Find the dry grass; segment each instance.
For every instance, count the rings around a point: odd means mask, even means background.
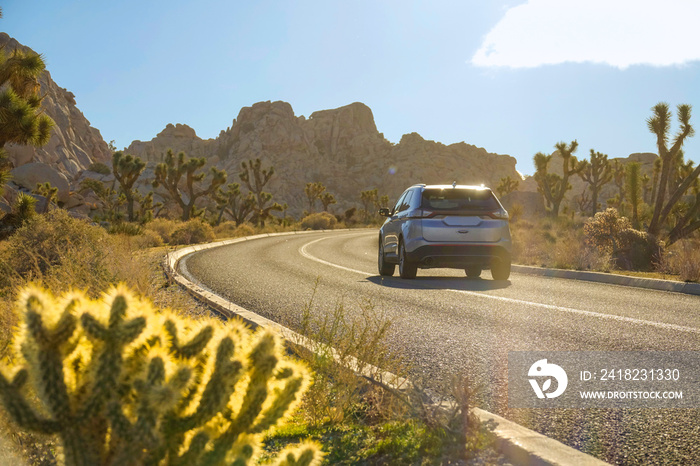
[[[584,218],[573,219],[562,216],[558,219],[545,218],[537,219],[522,219],[511,223],[513,242],[513,262],[521,264],[555,268],[616,273],[638,277],[696,282],[700,282],[700,235],[696,234],[693,238],[682,240],[664,250],[658,263],[651,264],[652,271],[625,271],[616,270],[610,253],[587,243],[583,226],[585,222]]]
[[[448,385],[437,387],[433,380],[428,384],[407,381],[411,366],[390,347],[388,335],[392,322],[368,301],[360,302],[351,307],[342,302],[330,307],[315,304],[312,297],[301,313],[301,322],[297,329],[306,339],[307,349],[292,345],[299,357],[305,360],[313,371],[313,384],[305,396],[300,412],[310,430],[323,439],[329,450],[329,461],[351,464],[358,462],[368,464],[450,464],[458,458],[465,458],[488,445],[486,430],[470,411],[473,401],[473,392],[467,380],[454,380]],[[365,435],[372,437],[366,450],[363,445]]]
[[[668,248],[663,255],[658,268],[662,272],[674,275],[682,281],[696,282],[700,282],[700,239],[694,238],[679,241]]]
[[[520,264],[567,269],[609,271],[611,267],[609,256],[586,244],[583,231],[583,220],[561,217],[557,219],[521,220],[511,223],[511,228],[513,240],[513,261]]]

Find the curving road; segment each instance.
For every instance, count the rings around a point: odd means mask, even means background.
[[[700,409],[597,409],[577,410],[549,409],[531,410],[507,408],[507,351],[541,350],[546,351],[700,350],[700,297],[571,280],[512,274],[510,281],[493,282],[487,270],[479,280],[466,279],[462,271],[441,269],[419,270],[417,280],[379,277],[376,270],[377,232],[356,230],[263,238],[200,252],[187,257],[181,265],[197,283],[244,307],[294,328],[302,308],[309,302],[317,279],[314,313],[329,312],[340,300],[355,313],[366,299],[393,322],[389,337],[393,348],[409,358],[414,368],[414,376],[443,381],[456,374],[469,376],[479,390],[480,406],[605,460],[621,464],[700,464]]]

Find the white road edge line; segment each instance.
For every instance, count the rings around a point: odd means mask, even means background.
[[[668,330],[690,333],[700,334],[700,329],[696,328],[666,323],[613,315],[547,304],[491,295],[465,290],[448,290],[447,291],[510,303],[529,306],[538,307],[559,312],[563,312],[590,317],[613,320],[620,322],[625,322],[634,324],[651,326]],[[369,277],[376,274],[346,267],[329,262],[312,255],[307,251],[307,247],[318,242],[329,239],[330,238],[320,238],[305,244],[299,248],[300,254],[308,259],[330,266]]]

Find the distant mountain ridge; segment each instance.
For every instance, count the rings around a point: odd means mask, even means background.
[[[520,177],[515,168],[516,160],[511,156],[488,153],[485,149],[462,143],[448,145],[426,140],[416,133],[404,135],[398,144],[392,144],[377,130],[371,109],[362,103],[355,103],[335,109],[313,112],[308,119],[295,116],[290,103],[269,101],[242,108],[230,127],[223,131],[214,139],[202,140],[188,125],[169,125],[150,142],[134,141],[125,151],[154,163],[160,161],[167,150],[184,151],[191,157],[206,157],[210,164],[227,170],[230,182],[237,182],[240,163],[245,160],[259,158],[267,165],[275,166],[276,176],[270,181],[269,190],[276,200],[290,204],[290,213],[297,213],[307,207],[303,189],[307,182],[320,181],[339,199],[337,210],[358,203],[360,190],[378,188],[380,194],[388,194],[393,201],[407,187],[415,183],[442,183],[483,184],[495,187],[502,176]]]

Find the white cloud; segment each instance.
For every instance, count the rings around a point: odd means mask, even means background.
[[[470,62],[476,66],[526,68],[568,62],[587,62],[607,64],[621,69],[640,64],[658,66],[677,65],[700,59],[700,0],[529,0],[527,3],[508,9],[504,16],[486,36]]]

